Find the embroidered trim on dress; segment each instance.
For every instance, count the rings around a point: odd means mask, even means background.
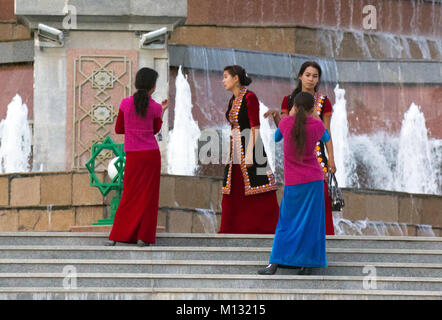
[[[320,146],[320,141],[318,141],[316,145],[316,154],[318,161],[320,164],[322,168],[325,175],[327,175],[328,170],[325,164],[324,160],[324,156],[321,151]],[[315,94],[315,107],[317,112],[320,117],[321,115],[324,104],[326,96],[325,95],[321,95],[320,94],[319,99],[317,94]]]
[[[247,90],[243,87],[240,91],[239,95],[233,100],[232,107],[229,113],[229,119],[234,129],[239,128],[238,117],[243,98]],[[231,188],[231,178],[234,152],[233,148],[235,145],[235,141],[233,141],[234,137],[232,135],[231,140],[230,161],[226,184],[222,191],[223,194],[230,194]],[[241,146],[241,139],[240,144]]]
[[[230,159],[230,163],[228,172],[227,177],[226,186],[222,188],[222,193],[225,194],[230,194],[231,187],[231,183],[232,165],[231,165],[233,162],[233,155],[231,151]],[[231,142],[233,145],[233,142],[231,138]]]
[[[233,126],[233,129],[239,129],[239,131],[233,130],[231,155],[230,156],[230,162],[226,185],[221,192],[224,194],[230,194],[231,188],[231,174],[233,162],[234,146],[240,146],[240,151],[241,163],[240,165],[244,180],[245,195],[252,195],[266,192],[270,191],[277,190],[276,180],[271,170],[267,170],[267,175],[269,182],[268,184],[255,187],[251,187],[250,181],[245,162],[245,158],[244,149],[241,142],[241,137],[240,128],[238,118],[239,113],[242,103],[244,97],[246,92],[246,88],[241,88],[240,92],[237,98],[235,98],[233,102],[232,107],[229,113],[229,119]]]

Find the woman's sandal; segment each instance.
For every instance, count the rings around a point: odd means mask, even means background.
[[[148,246],[151,244],[141,241],[143,240],[138,240],[137,242],[137,246],[140,247]]]

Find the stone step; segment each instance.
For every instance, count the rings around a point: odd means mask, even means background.
[[[273,241],[273,235],[250,235],[228,234],[169,234],[165,233],[157,237],[157,245],[168,246],[211,246],[234,247],[272,247]],[[414,249],[427,249],[442,250],[442,237],[385,237],[363,236],[326,236],[326,244],[328,248],[371,248]]]
[[[185,234],[157,233],[157,246],[210,246],[233,247],[271,247],[273,242],[273,235],[250,235],[228,234]],[[108,239],[108,233],[94,232],[0,232],[0,246],[13,245],[91,245],[102,246]],[[442,250],[442,237],[386,237],[364,236],[327,236],[327,247],[370,248],[414,249],[427,249]],[[118,243],[119,246],[124,245],[133,246],[133,244],[126,244]]]
[[[112,229],[112,225],[88,225],[84,226],[72,226],[70,229],[71,232],[83,232],[81,233],[90,232],[97,232],[109,234],[110,233]],[[157,228],[156,232],[159,233],[165,232],[165,227],[163,226],[157,226]]]
[[[125,246],[120,247],[76,246],[0,246],[1,259],[18,259],[22,258],[33,259],[47,258],[52,259],[148,259],[184,260],[186,259],[195,260],[256,260],[265,261],[269,259],[271,248],[255,247],[187,247],[180,246],[176,247],[156,246],[143,247]],[[327,261],[340,261],[377,262],[442,263],[442,250],[434,250],[384,249],[335,248],[327,248]]]
[[[160,300],[250,300],[328,300],[438,300],[442,299],[442,292],[422,291],[388,290],[362,290],[302,289],[250,289],[196,288],[81,288],[76,290],[59,288],[46,288],[48,287],[37,288],[33,287],[29,288],[0,288],[0,299],[15,300],[68,300],[72,299],[79,300],[134,300],[138,299],[149,300],[155,299]]]
[[[327,268],[312,268],[312,275],[298,275],[297,269],[279,268],[276,274],[271,276],[257,275],[257,270],[267,265],[274,235],[192,234],[179,234],[157,233],[157,245],[146,247],[119,243],[113,247],[104,246],[108,236],[108,232],[17,232],[13,233],[0,233],[0,299],[378,299],[442,299],[442,238],[432,237],[327,236]],[[376,290],[364,290],[363,285],[368,276],[376,276]],[[75,271],[78,289],[62,289],[64,281],[71,283],[71,271]]]
[[[73,266],[78,273],[134,273],[173,274],[235,274],[256,275],[258,269],[266,266],[268,262],[264,260],[257,261],[203,260],[155,260],[83,259],[0,259],[0,273],[53,273],[66,274]],[[368,266],[375,267],[376,276],[399,277],[437,277],[442,278],[442,264],[374,262],[369,264],[362,262],[329,262],[327,268],[312,268],[312,275],[341,276],[360,276],[367,275],[373,271],[363,270]],[[298,271],[296,269],[278,268],[276,275],[296,275]]]
[[[75,282],[71,282],[73,278],[67,278],[65,274],[53,273],[36,273],[32,274],[12,273],[2,273],[0,277],[0,287],[62,287],[75,285],[75,288],[108,287],[155,288],[166,288],[170,287],[181,288],[206,288],[271,289],[329,289],[352,290],[368,290],[372,289],[379,290],[402,290],[425,291],[442,292],[442,278],[380,277],[376,277],[376,283],[367,284],[364,289],[365,276],[351,276],[281,275],[264,276],[260,275],[223,275],[201,274],[147,274],[115,273],[75,273]]]

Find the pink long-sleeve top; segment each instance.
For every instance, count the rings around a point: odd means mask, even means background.
[[[297,159],[296,155],[297,153],[296,145],[291,133],[292,128],[295,124],[295,116],[286,116],[280,121],[278,129],[284,140],[283,146],[284,158],[284,185],[294,185],[306,183],[319,180],[324,180],[323,172],[318,160],[315,152],[316,144],[323,137],[326,130],[321,120],[316,119],[310,116],[306,117],[305,129],[306,137],[303,156],[302,159]],[[328,141],[329,138],[324,138],[324,142]]]
[[[162,121],[162,106],[150,97],[149,98],[149,105],[145,117],[141,117],[136,114],[133,100],[133,96],[121,100],[119,112],[116,123],[115,130],[117,134],[125,134],[124,141],[124,151],[136,151],[155,150],[159,148],[155,135],[161,129]]]

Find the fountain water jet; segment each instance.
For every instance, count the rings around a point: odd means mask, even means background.
[[[28,110],[26,104],[23,104],[21,97],[17,94],[8,105],[6,118],[0,122],[0,136],[1,140],[0,145],[0,173],[25,172],[30,172],[30,167],[29,161],[31,154],[31,130],[28,123]]]
[[[186,77],[183,75],[181,65],[176,79],[176,87],[174,127],[170,134],[167,151],[168,171],[169,174],[184,175],[194,175],[198,165],[198,158],[197,154],[198,142],[201,133],[197,122],[193,119],[192,112],[192,99],[190,87]]]
[[[442,183],[440,177],[441,156],[438,156],[442,145],[439,140],[429,140],[424,115],[417,104],[411,103],[409,110],[405,113],[399,137],[382,131],[371,134],[353,135],[349,134],[346,108],[345,91],[337,86],[335,90],[336,102],[333,107],[334,111],[331,121],[331,127],[337,171],[336,175],[340,186],[398,191],[412,193],[439,194]]]
[[[398,151],[397,156],[397,165],[395,173],[396,177],[395,186],[395,190],[413,193],[423,193],[436,194],[438,191],[437,181],[436,183],[434,165],[431,154],[424,114],[420,111],[420,107],[413,103],[405,114],[400,134]]]

